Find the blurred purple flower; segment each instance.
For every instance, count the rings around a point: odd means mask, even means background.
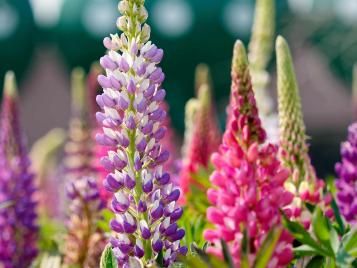
[[[341,213],[345,218],[349,222],[353,224],[357,224],[357,123],[354,123],[348,127],[348,137],[347,141],[342,143],[341,148],[341,154],[342,158],[340,162],[336,164],[335,169],[338,176],[336,181],[336,185],[338,190],[337,197],[337,202],[340,209]]]
[[[19,122],[18,101],[14,73],[8,72],[5,78],[5,82],[0,125],[0,203],[8,201],[13,204],[0,212],[0,266],[7,268],[28,268],[37,254],[37,248],[36,243],[38,235],[37,217],[36,208],[37,204],[34,198],[34,194],[37,190],[34,184],[34,176],[30,171],[30,162],[26,148],[23,134]]]

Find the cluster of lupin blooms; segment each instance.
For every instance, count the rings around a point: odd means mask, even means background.
[[[79,267],[99,267],[99,260],[106,243],[106,240],[102,232],[98,230],[97,224],[101,216],[101,211],[105,206],[104,202],[100,199],[99,189],[96,178],[84,176],[68,183],[67,188],[67,194],[70,199],[68,231],[65,242],[65,252],[64,261],[65,267],[71,267],[76,264]]]
[[[93,149],[94,141],[92,138],[92,127],[89,120],[87,96],[86,91],[84,70],[78,69],[74,69],[72,76],[72,98],[73,104],[69,132],[69,139],[65,146],[65,152],[64,163],[66,184],[69,184],[68,189],[68,197],[70,198],[69,211],[69,217],[67,226],[68,232],[66,236],[64,256],[64,261],[66,265],[78,265],[81,267],[98,267],[101,253],[105,245],[105,238],[103,232],[98,230],[97,225],[104,203],[100,198],[98,185],[99,175],[94,164],[94,153]]]
[[[162,109],[165,111],[166,115],[165,119],[163,120],[162,125],[166,129],[165,134],[161,141],[162,147],[168,151],[170,155],[169,159],[163,163],[163,170],[168,171],[171,176],[171,180],[174,185],[179,185],[179,174],[181,167],[179,158],[179,154],[176,134],[172,126],[171,119],[169,115],[169,106],[166,102],[162,102],[161,105]]]
[[[249,59],[253,88],[262,124],[267,134],[267,141],[277,144],[279,139],[278,126],[278,116],[274,109],[273,101],[268,92],[268,87],[270,78],[269,74],[266,70],[272,53],[275,36],[275,0],[258,0],[256,3],[255,13],[251,39],[249,46]]]
[[[188,125],[188,136],[186,137],[185,154],[182,161],[182,168],[180,174],[180,187],[183,193],[182,201],[187,201],[188,194],[192,193],[190,187],[202,188],[202,193],[206,191],[205,186],[195,179],[195,175],[202,169],[207,170],[210,168],[210,158],[213,152],[217,150],[220,143],[220,132],[217,119],[215,116],[215,111],[212,98],[209,70],[207,66],[203,65],[199,65],[196,70],[196,85],[197,99],[194,100],[195,105],[193,115],[189,111],[185,112],[191,117],[188,121],[192,125]],[[189,104],[187,109],[191,109]]]
[[[66,132],[62,129],[51,129],[47,134],[36,141],[32,146],[30,153],[30,158],[32,162],[33,169],[36,175],[39,190],[38,195],[38,212],[41,225],[41,220],[49,218],[60,218],[63,209],[61,205],[61,200],[58,194],[58,187],[64,179],[60,176],[56,176],[56,167],[57,167],[59,151],[62,149],[66,139]]]
[[[75,69],[72,74],[72,111],[68,133],[68,140],[65,145],[64,151],[65,153],[63,161],[65,175],[69,180],[79,178],[95,172],[95,169],[93,163],[93,153],[94,140],[92,139],[91,132],[92,127],[89,119],[88,106],[88,99],[86,93],[86,89],[84,81],[85,79],[85,72],[81,69]]]
[[[357,123],[354,123],[348,127],[348,136],[347,141],[342,143],[341,148],[341,162],[336,164],[335,169],[338,177],[336,181],[336,186],[338,190],[337,195],[337,202],[341,213],[349,223],[353,224],[357,224],[357,155]],[[354,96],[353,99],[356,103],[357,98],[357,66],[355,64],[353,74],[353,92]],[[354,102],[354,112],[356,112],[357,105]]]
[[[333,216],[332,208],[328,208],[331,199],[330,195],[323,196],[324,181],[318,179],[311,163],[306,142],[305,126],[303,120],[300,97],[289,48],[286,42],[282,37],[278,37],[276,45],[278,83],[277,81],[278,93],[279,117],[280,141],[280,158],[284,166],[289,170],[291,174],[286,185],[287,189],[293,193],[295,197],[288,216],[300,219],[303,224],[308,228],[311,218],[307,209],[304,209],[303,203],[319,204],[324,209],[326,206],[325,213],[329,216]]]
[[[251,267],[254,261],[255,256],[268,232],[281,224],[281,219],[279,209],[285,207],[291,202],[293,197],[291,193],[285,190],[284,183],[290,173],[281,166],[276,156],[277,152],[277,146],[270,144],[263,145],[266,135],[259,119],[250,77],[247,58],[243,44],[237,40],[234,50],[232,73],[232,84],[228,127],[224,133],[223,142],[219,148],[219,152],[212,155],[212,159],[215,169],[210,178],[213,186],[207,193],[209,200],[213,206],[207,209],[207,219],[215,225],[214,229],[205,231],[204,236],[207,241],[214,243],[217,246],[209,249],[213,254],[222,254],[218,246],[220,239],[226,240],[236,267],[240,267],[241,244],[244,230],[248,232],[249,262]],[[293,257],[291,243],[292,239],[284,230],[280,237],[268,267],[285,267]]]
[[[38,235],[36,204],[34,196],[36,189],[34,182],[34,175],[30,170],[30,162],[26,148],[23,134],[19,122],[18,99],[14,74],[8,71],[5,78],[4,94],[3,98],[0,127],[0,202],[10,202],[10,207],[0,211],[0,267],[9,268],[28,268],[37,254],[37,248],[36,243]]]
[[[169,157],[169,153],[161,146],[160,141],[165,136],[165,128],[161,125],[165,118],[166,114],[161,105],[165,95],[165,90],[160,87],[165,77],[162,71],[157,65],[163,57],[163,51],[150,42],[150,28],[145,22],[148,15],[144,5],[144,0],[124,0],[119,2],[119,10],[123,16],[118,19],[117,26],[123,32],[121,36],[113,35],[104,39],[104,44],[109,51],[100,61],[106,72],[106,76],[101,75],[97,78],[103,89],[103,94],[97,96],[97,103],[104,111],[97,113],[97,120],[103,125],[103,134],[97,135],[97,142],[104,145],[115,147],[115,150],[110,150],[107,157],[102,158],[102,164],[110,172],[104,182],[107,189],[115,194],[110,206],[116,216],[110,224],[113,231],[111,241],[114,253],[118,260],[119,265],[127,268],[130,257],[140,258],[144,265],[154,262],[161,250],[163,254],[163,265],[168,266],[175,261],[178,254],[184,254],[188,249],[179,245],[186,231],[177,227],[176,221],[182,216],[182,208],[175,206],[180,194],[180,190],[174,187],[170,180],[170,175],[163,170],[162,166]]]

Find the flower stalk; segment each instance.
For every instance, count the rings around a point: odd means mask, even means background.
[[[203,193],[204,197],[209,185],[208,177],[206,178],[198,179],[200,173],[205,173],[209,176],[212,170],[210,159],[212,153],[216,151],[220,143],[221,136],[218,121],[215,115],[215,110],[212,97],[211,85],[208,67],[204,65],[199,65],[196,70],[196,89],[198,96],[190,103],[195,103],[194,111],[191,118],[188,121],[188,129],[186,151],[182,161],[182,169],[180,175],[180,187],[183,194],[182,201],[193,207],[195,207],[195,201],[199,202],[199,195]],[[187,108],[191,110],[191,104],[188,104]],[[189,115],[191,113],[188,109],[186,113]]]
[[[307,227],[310,222],[310,218],[303,215],[309,212],[304,207],[305,202],[326,207],[326,212],[328,216],[332,216],[333,212],[328,206],[330,199],[327,195],[324,201],[323,191],[324,182],[317,177],[308,154],[308,146],[306,142],[305,126],[303,118],[298,86],[296,79],[289,47],[284,38],[278,37],[276,42],[277,64],[277,70],[278,80],[277,84],[278,90],[279,121],[280,137],[280,158],[284,166],[289,170],[291,174],[286,184],[287,189],[293,193],[295,197],[290,213],[292,217],[301,219]]]
[[[90,120],[90,116],[88,110],[90,100],[85,81],[85,72],[81,69],[75,69],[72,74],[72,117],[70,121],[69,138],[65,146],[65,155],[64,162],[67,191],[67,195],[69,198],[69,210],[67,228],[68,233],[66,235],[64,253],[64,261],[66,266],[77,265],[81,267],[98,267],[101,253],[105,246],[105,240],[104,233],[98,229],[97,224],[101,217],[101,212],[105,205],[101,196],[98,185],[100,174],[95,165],[95,153],[93,149],[95,141],[93,135],[93,124]]]
[[[289,175],[288,171],[282,167],[276,156],[278,148],[274,145],[265,143],[266,135],[259,118],[254,96],[245,48],[241,42],[237,41],[235,45],[232,66],[232,82],[230,108],[228,110],[230,114],[228,125],[218,152],[211,155],[215,170],[210,178],[213,187],[206,193],[212,206],[207,211],[207,219],[214,225],[213,229],[206,230],[204,234],[205,239],[215,245],[209,251],[221,256],[220,239],[225,240],[232,255],[235,267],[239,267],[243,262],[252,267],[258,251],[269,231],[281,225],[280,209],[289,205],[293,198],[292,194],[285,190],[284,183]],[[270,260],[268,267],[285,267],[293,258],[291,243],[292,239],[285,230],[280,235],[275,249]],[[243,237],[247,237],[249,248],[242,248]],[[249,255],[243,259],[244,254]]]
[[[111,207],[116,216],[110,223],[112,231],[111,246],[120,266],[128,267],[130,258],[135,257],[141,259],[145,266],[155,262],[159,253],[163,252],[163,265],[168,266],[175,261],[178,254],[186,254],[187,248],[180,246],[180,241],[186,232],[177,226],[176,222],[182,215],[182,209],[175,204],[181,193],[170,181],[170,174],[163,170],[163,164],[169,159],[169,153],[162,145],[161,141],[165,134],[166,130],[163,124],[166,114],[161,105],[166,95],[165,90],[160,87],[165,77],[162,69],[157,66],[163,56],[163,51],[150,42],[150,28],[145,22],[148,16],[143,0],[124,0],[119,2],[119,10],[122,15],[117,21],[117,26],[123,32],[120,36],[116,34],[104,39],[104,44],[108,50],[108,54],[101,58],[100,62],[107,74],[98,76],[98,80],[103,89],[103,94],[97,96],[97,102],[103,111],[97,114],[97,120],[103,127],[103,134],[97,135],[97,143],[111,147],[107,156],[102,158],[102,164],[109,173],[104,182],[106,189],[114,194]]]
[[[8,72],[5,77],[4,93],[3,98],[0,125],[0,203],[5,202],[11,202],[10,206],[0,211],[0,266],[6,267],[21,268],[29,267],[32,261],[36,256],[38,251],[36,242],[38,237],[37,215],[35,195],[37,188],[34,182],[34,175],[30,170],[30,162],[23,133],[19,122],[18,99],[14,73]]]
[[[267,133],[267,139],[269,142],[278,143],[279,136],[278,129],[278,118],[277,114],[274,110],[274,103],[268,91],[270,80],[270,76],[267,71],[267,67],[272,54],[275,35],[275,0],[258,0],[256,3],[254,20],[251,39],[249,45],[249,59],[253,88],[259,112],[259,115],[262,121],[263,126]]]

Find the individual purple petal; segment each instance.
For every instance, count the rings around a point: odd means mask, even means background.
[[[163,212],[163,207],[160,203],[158,199],[154,204],[153,207],[150,212],[151,216],[154,219],[152,220],[156,220],[160,218],[161,216],[162,218]]]
[[[140,230],[142,238],[146,240],[150,238],[151,237],[151,233],[147,223],[145,220],[141,220],[139,226],[140,224]]]
[[[132,94],[134,94],[136,90],[136,86],[133,80],[134,79],[130,79],[130,80],[127,87],[127,91]]]
[[[98,78],[98,83],[104,88],[111,88],[111,84],[110,79],[109,80],[106,76],[102,75],[99,75]]]
[[[112,61],[108,55],[106,55],[100,58],[100,63],[102,67],[108,69],[113,70],[117,68],[117,66],[114,61]]]
[[[152,240],[152,247],[155,252],[159,252],[161,251],[163,247],[163,243],[159,236],[159,233],[155,233],[155,234]]]

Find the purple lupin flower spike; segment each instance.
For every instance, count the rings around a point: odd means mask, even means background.
[[[335,169],[338,176],[336,181],[336,185],[338,190],[337,195],[337,202],[341,213],[349,223],[353,224],[357,224],[357,161],[357,123],[354,123],[348,127],[348,137],[347,141],[342,143],[341,148],[341,162],[336,164]]]
[[[93,177],[81,177],[67,184],[67,194],[69,199],[70,199],[68,232],[65,240],[64,263],[69,266],[73,265],[81,267],[99,267],[99,262],[102,251],[106,244],[106,240],[103,234],[98,227],[98,222],[101,218],[101,213],[105,205],[100,196],[99,188],[96,179]]]
[[[179,228],[174,232],[165,232],[168,227],[179,219],[183,211],[175,205],[180,193],[171,182],[169,174],[163,170],[163,165],[169,158],[168,152],[163,148],[161,139],[164,135],[163,123],[165,119],[166,113],[162,107],[162,102],[166,93],[160,88],[165,76],[162,71],[157,65],[162,59],[163,51],[149,41],[150,33],[150,28],[145,22],[147,18],[147,12],[144,6],[144,0],[124,0],[119,2],[119,10],[123,15],[117,21],[118,28],[123,32],[121,36],[113,35],[104,39],[104,44],[109,51],[101,60],[101,64],[106,70],[106,75],[100,75],[97,80],[103,88],[104,93],[97,97],[97,101],[102,110],[97,116],[98,121],[102,124],[104,134],[97,137],[97,143],[104,145],[115,144],[115,150],[110,150],[107,156],[102,159],[103,165],[110,173],[104,183],[109,191],[115,193],[112,204],[112,209],[117,216],[110,222],[113,233],[111,241],[112,247],[120,265],[124,267],[128,264],[130,257],[140,258],[144,265],[154,262],[159,252],[163,251],[164,265],[168,266],[175,261],[177,255],[186,251],[184,247],[180,246],[180,240],[184,235],[184,230]],[[128,141],[123,143],[123,137]]]
[[[105,237],[103,232],[96,227],[100,219],[102,210],[105,204],[100,194],[100,190],[97,185],[100,180],[100,173],[95,164],[94,138],[92,134],[93,126],[88,113],[88,93],[85,86],[85,74],[83,70],[76,68],[72,74],[72,116],[70,121],[69,136],[68,140],[65,146],[65,156],[63,162],[65,172],[64,176],[67,186],[67,194],[70,199],[66,241],[64,248],[64,263],[69,266],[88,267],[98,267],[101,253],[105,246]]]
[[[5,209],[0,211],[0,267],[13,268],[28,268],[37,254],[37,250],[36,243],[38,235],[37,217],[36,208],[37,204],[34,198],[34,194],[37,190],[34,184],[34,176],[30,171],[30,162],[26,148],[24,138],[19,123],[18,100],[15,79],[13,72],[8,72],[5,77],[5,82],[0,124],[0,202],[11,202],[11,206]]]

